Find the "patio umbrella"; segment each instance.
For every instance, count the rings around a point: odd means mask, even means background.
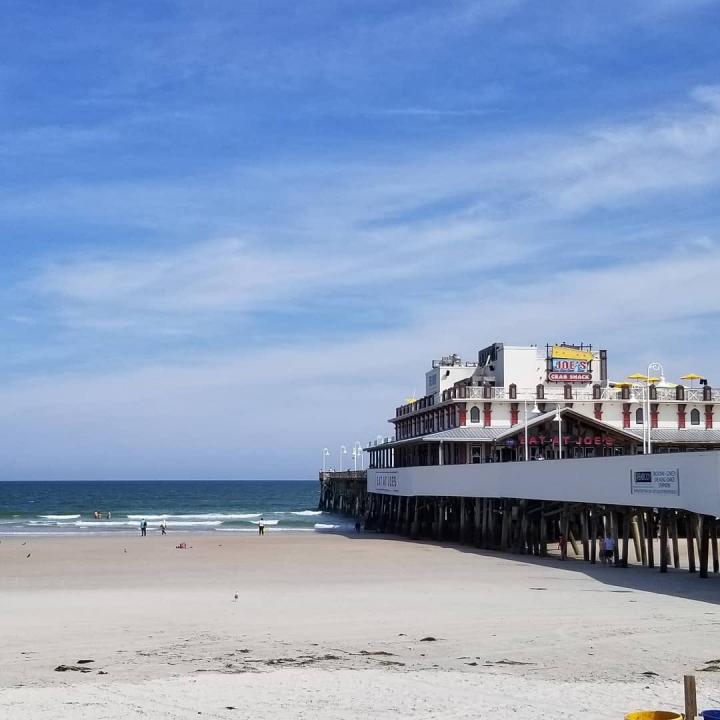
[[[682,378],[680,379],[686,380],[690,380],[691,384],[691,389],[693,386],[693,381],[703,379],[703,377],[696,373],[689,373],[680,377]]]

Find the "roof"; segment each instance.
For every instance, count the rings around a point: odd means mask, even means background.
[[[491,442],[501,434],[505,432],[505,428],[475,427],[469,427],[460,427],[423,435],[410,437],[370,446],[364,449],[369,451],[381,447],[385,448],[396,445],[421,442],[462,441]]]
[[[504,428],[476,427],[472,427],[465,426],[450,429],[426,435],[421,438],[422,440],[433,441],[450,441],[457,440],[486,441],[491,441],[497,438],[504,432]]]
[[[658,443],[676,443],[680,444],[684,443],[701,444],[720,444],[720,429],[689,428],[681,429],[669,429],[653,428],[651,431],[651,441],[653,444]],[[640,439],[643,437],[643,428],[625,430]]]

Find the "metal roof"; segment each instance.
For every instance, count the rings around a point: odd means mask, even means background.
[[[466,426],[446,430],[424,436],[419,439],[430,441],[445,441],[460,440],[483,441],[492,441],[501,435],[506,430],[502,428],[478,427]]]
[[[651,440],[653,444],[658,443],[676,443],[680,444],[684,443],[701,444],[720,444],[720,429],[689,428],[681,429],[671,429],[653,428],[651,431]],[[639,439],[643,437],[643,428],[632,428],[625,431],[631,433]]]
[[[505,432],[505,428],[473,427],[458,427],[434,433],[406,438],[369,446],[366,450],[371,450],[404,444],[423,442],[460,441],[490,442],[496,438],[502,433]]]

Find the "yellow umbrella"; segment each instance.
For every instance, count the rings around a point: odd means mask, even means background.
[[[690,380],[691,382],[691,389],[693,386],[693,381],[703,379],[703,377],[696,373],[689,373],[680,377],[682,378],[680,379],[686,380]]]
[[[650,377],[646,380],[650,383],[655,383],[660,382],[661,378],[655,377]]]
[[[614,381],[609,381],[609,384],[616,387],[631,387],[632,383],[625,381],[616,382]]]
[[[649,378],[645,375],[638,373],[634,373],[636,374],[629,375],[628,378],[630,379],[637,380],[641,380],[647,382]]]

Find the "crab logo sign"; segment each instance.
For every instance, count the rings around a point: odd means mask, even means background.
[[[555,382],[588,382],[592,380],[591,364],[593,357],[593,352],[566,346],[553,346],[548,365],[548,381]]]

